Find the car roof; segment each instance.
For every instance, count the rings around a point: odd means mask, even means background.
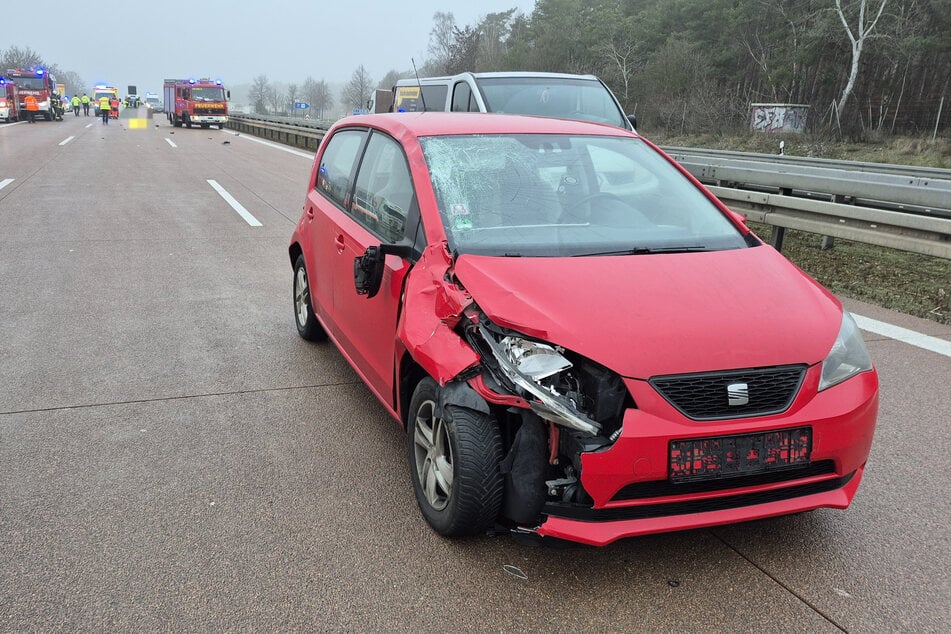
[[[374,127],[390,133],[393,137],[480,134],[559,134],[621,136],[637,136],[634,132],[612,125],[587,121],[511,114],[426,111],[428,112],[388,113],[348,116],[335,123],[331,131],[343,126]]]
[[[396,81],[396,86],[405,86],[428,82],[446,82],[466,76],[471,76],[477,79],[488,78],[530,78],[569,79],[593,81],[601,81],[594,75],[545,72],[521,71],[514,71],[510,72],[465,72],[454,75],[432,76],[416,78],[402,78]]]

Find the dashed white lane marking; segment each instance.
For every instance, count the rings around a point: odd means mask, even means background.
[[[852,314],[860,329],[868,331],[946,356],[951,358],[951,342],[904,328],[858,315]]]
[[[92,127],[93,124],[89,123],[91,124],[88,124],[84,127],[87,129],[91,127]]]
[[[215,180],[209,179],[207,181],[238,214],[251,226],[264,226],[221,186]]]
[[[165,138],[165,140],[171,147],[176,148],[178,147],[173,141],[167,138]]]
[[[14,181],[16,179],[10,178],[8,178],[1,181],[0,182],[0,189],[2,189]]]
[[[64,146],[74,139],[76,137],[74,136],[70,136],[68,137],[58,144],[60,146]]]

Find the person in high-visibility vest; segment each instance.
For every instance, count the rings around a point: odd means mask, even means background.
[[[110,105],[112,117],[118,119],[119,112],[120,102],[117,96],[113,96],[110,101]]]
[[[71,99],[71,105],[73,110],[76,117],[78,117],[81,103],[79,96],[74,95]]]
[[[99,100],[99,110],[102,117],[102,123],[107,125],[109,120],[111,107],[110,106],[110,100],[108,96],[104,95]]]
[[[28,120],[31,124],[35,122],[35,116],[38,109],[38,103],[35,96],[31,94],[25,96],[24,103],[27,112]]]
[[[80,99],[85,117],[89,115],[89,111],[90,99],[86,93],[84,93]]]

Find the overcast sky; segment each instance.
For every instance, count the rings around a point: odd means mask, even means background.
[[[0,34],[0,51],[13,46],[33,48],[48,63],[77,72],[87,84],[105,83],[121,87],[136,85],[139,93],[161,91],[164,77],[217,77],[229,85],[245,84],[263,73],[273,82],[301,84],[307,76],[333,84],[348,82],[354,69],[363,63],[375,85],[390,69],[405,70],[425,59],[435,11],[451,12],[460,27],[472,25],[485,14],[516,8],[530,15],[535,0],[427,0],[379,1],[353,0],[278,2],[239,0],[201,0],[179,2],[112,0],[54,0],[43,3],[19,2],[3,3]]]

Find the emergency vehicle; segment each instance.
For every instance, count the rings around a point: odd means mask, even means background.
[[[18,111],[19,96],[17,86],[11,82],[7,81],[5,77],[0,77],[0,119],[7,122],[19,120]]]
[[[93,90],[92,104],[94,108],[94,114],[97,116],[101,116],[99,105],[101,97],[106,96],[111,100],[114,98],[118,100],[118,89],[115,87],[103,85],[96,85]],[[113,118],[118,118],[118,110],[112,109],[110,115]]]
[[[33,68],[29,69],[7,69],[5,77],[6,81],[15,84],[18,93],[17,104],[20,119],[27,119],[25,99],[28,95],[32,95],[36,99],[38,107],[36,114],[50,121],[57,118],[59,109],[58,104],[59,98],[55,90],[55,78],[48,73],[42,68]]]
[[[166,114],[170,123],[177,127],[184,125],[190,129],[194,123],[205,129],[215,124],[222,130],[228,119],[228,108],[227,101],[230,97],[230,91],[225,90],[220,80],[197,79],[164,79],[164,98]]]

